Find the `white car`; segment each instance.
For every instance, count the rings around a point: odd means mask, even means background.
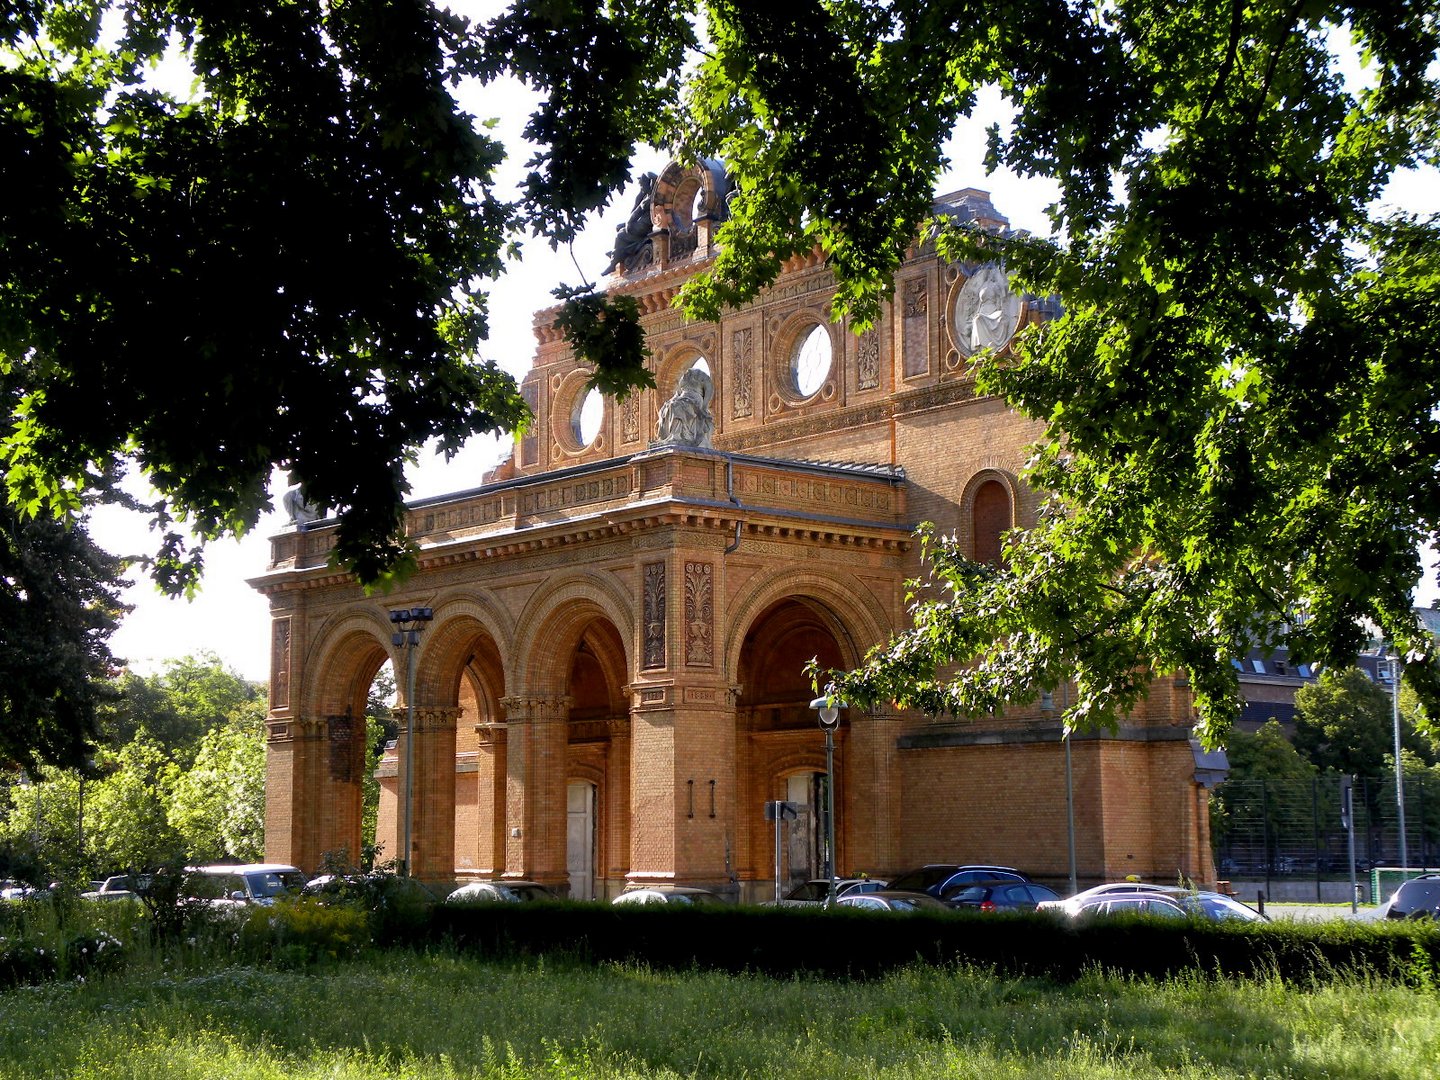
[[[615,897],[611,903],[615,905],[643,905],[662,904],[681,905],[704,905],[725,904],[725,900],[714,892],[701,888],[682,886],[653,886],[628,890]]]
[[[544,885],[530,881],[515,880],[511,881],[474,881],[461,886],[447,896],[445,902],[452,904],[495,902],[513,903],[556,899],[555,893]]]
[[[186,868],[183,890],[185,896],[218,905],[237,904],[273,904],[281,895],[298,895],[307,879],[297,867],[286,864],[246,864],[228,865],[218,864]]]

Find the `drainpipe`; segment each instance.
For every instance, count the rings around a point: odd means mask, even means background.
[[[741,504],[734,494],[733,481],[733,459],[727,454],[726,463],[726,493],[731,504],[739,509]],[[724,550],[723,554],[728,555],[734,553],[740,545],[742,523],[737,512],[733,540]]]

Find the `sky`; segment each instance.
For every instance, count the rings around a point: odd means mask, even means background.
[[[156,674],[170,660],[211,652],[248,680],[267,681],[270,642],[268,601],[246,583],[266,570],[270,538],[287,527],[284,513],[270,513],[244,540],[216,542],[208,546],[202,590],[193,601],[163,597],[138,569],[122,598],[134,608],[111,639],[111,652],[140,674]],[[525,242],[520,262],[512,263],[490,292],[490,338],[482,352],[518,378],[528,369],[534,350],[532,313],[555,302],[550,291],[558,285],[595,281],[605,266],[616,228],[627,219],[633,196],[627,191],[593,222],[571,250],[551,251],[544,241]],[[974,117],[959,129],[947,148],[952,167],[937,187],[936,195],[972,186],[990,191],[995,206],[1015,226],[1043,236],[1050,232],[1043,208],[1054,198],[1054,185],[1004,173],[984,174],[985,127],[1004,116],[997,94],[983,95]],[[415,499],[479,486],[483,473],[509,454],[509,442],[477,437],[449,463],[431,452],[406,473]],[[462,107],[479,119],[495,118],[493,134],[508,146],[522,147],[521,131],[534,98],[522,85],[507,83],[484,88],[463,85],[457,93]],[[158,543],[143,518],[114,508],[101,508],[91,522],[91,534],[102,547],[117,554],[152,553]],[[1440,212],[1440,178],[1433,174],[1403,177],[1388,190],[1385,202],[1417,212]],[[502,187],[519,182],[528,150],[519,149],[499,176]],[[665,157],[647,149],[633,164],[633,175],[661,170]],[[271,490],[277,506],[286,484],[278,472]],[[456,5],[479,12],[500,6],[494,2]],[[1432,602],[1434,585],[1427,585],[1420,601]],[[173,86],[188,86],[188,76]]]

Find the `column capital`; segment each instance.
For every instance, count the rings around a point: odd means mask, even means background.
[[[463,711],[462,707],[454,706],[445,707],[429,706],[416,706],[414,718],[414,729],[419,732],[454,730]]]
[[[507,740],[507,725],[503,723],[487,722],[473,725],[479,744],[483,746],[497,746],[504,745]]]
[[[500,703],[505,710],[507,724],[530,722],[558,721],[567,719],[572,700],[568,695],[521,695],[501,697]]]

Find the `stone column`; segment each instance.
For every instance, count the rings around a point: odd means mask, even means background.
[[[498,877],[504,872],[506,855],[506,805],[508,730],[504,723],[484,723],[476,726],[478,746],[476,812],[478,817],[475,861],[478,873],[486,877]]]
[[[412,876],[424,882],[441,884],[453,882],[455,878],[455,765],[456,727],[461,711],[458,707],[422,707],[415,708],[414,729],[412,828],[409,862]],[[396,747],[400,751],[402,799],[404,780],[404,730]]]
[[[506,793],[506,843],[505,876],[528,879],[562,890],[568,888],[566,857],[566,791],[569,697],[513,697],[501,699],[507,715]]]
[[[620,718],[610,721],[603,794],[604,804],[600,807],[602,835],[601,862],[597,867],[597,896],[602,899],[611,897],[622,889],[630,866],[632,825],[630,820],[631,790],[631,727],[628,719]]]

